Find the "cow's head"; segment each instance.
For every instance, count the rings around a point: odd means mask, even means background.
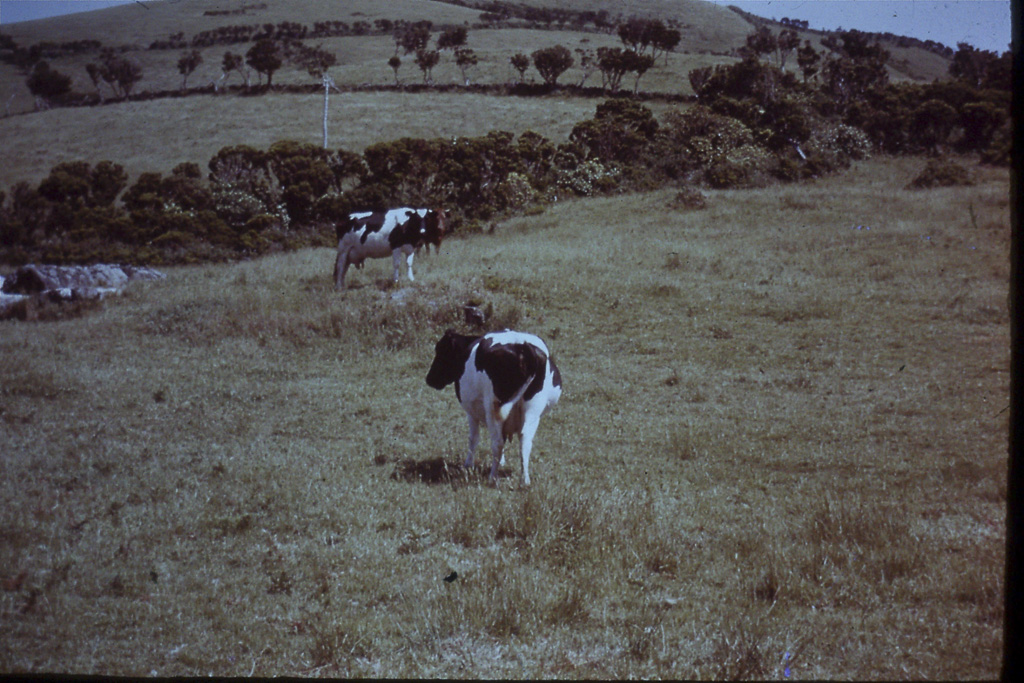
[[[443,209],[435,210],[431,209],[426,212],[423,228],[424,228],[423,241],[427,244],[433,244],[438,249],[447,229],[447,211]]]
[[[458,334],[449,328],[435,346],[435,356],[426,378],[426,383],[431,387],[439,390],[456,381],[462,376],[472,345],[479,337]]]

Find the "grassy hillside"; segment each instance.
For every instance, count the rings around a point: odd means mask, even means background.
[[[134,179],[143,170],[165,172],[183,160],[203,164],[222,146],[244,143],[263,146],[280,139],[320,141],[320,96],[276,94],[259,97],[196,95],[190,97],[37,112],[23,77],[13,66],[1,64],[0,78],[8,84],[4,106],[26,115],[0,118],[0,133],[8,143],[8,162],[0,171],[0,189],[22,180],[35,183],[60,161],[109,159],[124,165]],[[17,24],[4,28],[20,45],[91,38],[108,45],[136,44],[141,48],[128,53],[144,70],[137,91],[175,91],[182,81],[175,65],[181,50],[143,50],[150,42],[180,31],[188,37],[219,26],[297,21],[308,25],[325,20],[429,19],[436,24],[479,23],[479,11],[446,3],[411,0],[383,5],[366,0],[345,3],[343,11],[330,3],[254,2],[227,9],[244,9],[244,14],[205,14],[226,10],[222,3],[200,0],[187,3],[156,3],[126,6],[78,15]],[[369,144],[408,135],[424,137],[480,134],[497,128],[518,133],[530,129],[561,142],[574,123],[593,114],[593,102],[567,99],[492,98],[468,94],[408,96],[382,93],[349,93],[333,98],[330,117],[332,144],[357,151]],[[575,9],[606,9],[615,16],[637,14],[679,20],[683,37],[680,46],[645,75],[640,86],[651,93],[693,94],[686,74],[695,68],[733,62],[725,54],[741,44],[751,25],[732,11],[697,0],[667,0],[632,4],[598,2],[570,4]],[[616,36],[603,33],[525,29],[471,29],[468,44],[478,54],[479,64],[469,73],[473,83],[507,83],[516,78],[508,57],[557,44],[588,50],[620,44]],[[318,42],[339,57],[331,74],[340,85],[393,84],[395,75],[386,63],[395,49],[389,35],[326,38]],[[894,51],[893,79],[909,76],[930,80],[942,71],[941,59],[914,48]],[[220,63],[225,50],[244,53],[249,43],[202,48],[203,63],[189,78],[190,87],[204,87],[221,76]],[[51,59],[52,67],[71,76],[76,92],[94,92],[84,66],[98,57],[84,54]],[[432,74],[437,84],[462,83],[462,76],[447,54]],[[304,71],[287,63],[275,76],[275,84],[314,84]],[[422,74],[407,55],[398,75],[402,83],[422,83]],[[577,65],[562,76],[562,83],[580,83],[584,75]],[[600,85],[600,73],[594,73],[585,84]],[[240,85],[240,76],[232,74],[225,83]],[[540,80],[531,66],[527,79]],[[537,6],[558,6],[535,0]],[[820,34],[804,36],[819,42]]]
[[[0,188],[21,180],[40,181],[57,162],[79,159],[111,159],[123,164],[132,177],[143,171],[165,172],[181,161],[196,161],[202,168],[222,146],[245,144],[265,148],[276,140],[291,139],[319,145],[322,141],[322,95],[269,95],[254,98],[224,97],[189,97],[113,104],[95,108],[60,109],[0,120],[0,134],[10,141],[5,152],[9,163],[0,169]],[[482,95],[380,93],[353,93],[332,96],[329,123],[331,145],[357,151],[370,144],[406,136],[422,137],[482,135],[492,130],[535,131],[556,140],[564,140],[575,123],[593,115],[595,102],[587,99],[490,97]],[[48,146],[37,145],[40,138],[52,140]]]
[[[386,3],[370,0],[346,0],[340,3],[315,0],[292,2],[284,0],[245,0],[241,2],[225,2],[221,0],[189,0],[185,2],[171,1],[129,4],[63,17],[44,19],[5,26],[3,30],[20,43],[29,44],[44,40],[58,42],[92,37],[110,45],[137,45],[144,48],[154,41],[183,30],[187,36],[223,26],[274,23],[288,21],[312,24],[319,21],[373,21],[380,18],[414,21],[429,20],[437,24],[458,24],[477,21],[480,11],[431,0],[390,0]],[[245,10],[238,14],[226,13],[236,10]]]
[[[979,168],[977,186],[921,192],[903,190],[923,160],[863,161],[847,174],[805,185],[754,191],[709,191],[706,211],[669,209],[672,191],[558,203],[543,214],[509,221],[489,235],[447,241],[440,254],[417,260],[417,284],[387,287],[385,261],[369,261],[343,296],[330,290],[331,250],[307,250],[233,265],[170,268],[165,282],[141,284],[84,317],[46,323],[0,322],[0,429],[3,509],[0,527],[0,671],[149,675],[282,675],[478,677],[974,679],[998,676],[1002,638],[1008,382],[1008,171]],[[482,472],[460,473],[467,427],[451,390],[438,394],[423,383],[435,340],[448,325],[464,329],[460,306],[469,299],[494,308],[493,322],[536,332],[547,340],[564,374],[565,395],[537,432],[531,490],[520,490],[517,445],[498,490],[486,487]],[[453,476],[439,485],[406,478],[443,457]]]
[[[203,164],[222,146],[244,143],[264,146],[278,139],[320,141],[320,98],[315,95],[272,95],[268,97],[206,96],[37,112],[23,77],[10,65],[0,63],[0,77],[9,84],[3,99],[10,112],[29,114],[0,119],[0,135],[10,142],[9,156],[13,161],[0,170],[0,188],[22,180],[37,182],[59,161],[112,159],[124,165],[133,178],[143,170],[166,171],[183,160]],[[138,45],[129,54],[144,70],[136,91],[174,91],[182,85],[176,64],[182,50],[146,50],[146,45],[180,31],[188,37],[215,27],[296,21],[310,26],[318,21],[430,20],[436,25],[479,23],[480,11],[445,3],[414,0],[383,4],[366,0],[337,4],[263,1],[228,6],[211,0],[183,3],[157,3],[119,7],[75,16],[15,24],[4,28],[20,45],[94,38],[106,45]],[[497,129],[519,132],[531,129],[561,141],[576,122],[592,115],[594,102],[558,99],[487,98],[475,95],[406,96],[382,93],[335,96],[331,110],[332,144],[357,151],[372,143],[408,135],[423,136],[474,135]],[[685,24],[681,47],[644,76],[643,88],[654,92],[691,93],[686,75],[692,68],[734,61],[708,52],[726,52],[741,43],[749,24],[732,12],[698,0],[667,0],[628,7],[619,3],[592,3],[594,9],[678,18]],[[471,29],[468,42],[480,59],[470,74],[473,83],[509,83],[517,76],[508,63],[512,54],[562,44],[574,50],[619,45],[618,37],[602,33],[526,29]],[[339,85],[392,84],[395,77],[387,62],[395,47],[389,35],[326,38],[315,41],[339,57],[331,74]],[[244,54],[250,43],[202,48],[203,62],[188,80],[191,87],[205,86],[221,76],[220,63],[225,50]],[[72,77],[72,89],[78,92],[95,92],[84,66],[98,58],[93,53],[50,59],[51,67]],[[434,83],[450,85],[464,80],[448,54],[433,72]],[[278,84],[314,84],[313,78],[288,63],[274,77]],[[398,74],[402,83],[422,83],[422,75],[409,54]],[[580,83],[583,73],[575,66],[561,78],[562,83]],[[244,7],[244,14],[205,14]],[[593,74],[586,85],[600,85],[600,74]],[[225,84],[240,85],[240,77],[233,73]],[[575,3],[576,10],[590,8],[590,3]],[[528,80],[540,80],[531,66]]]

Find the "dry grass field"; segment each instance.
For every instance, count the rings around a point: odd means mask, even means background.
[[[170,268],[166,281],[140,284],[80,317],[40,323],[0,322],[0,581],[0,671],[109,674],[834,679],[978,679],[998,676],[1002,638],[1009,343],[1007,301],[1009,230],[1008,172],[974,167],[976,186],[923,192],[902,189],[925,162],[879,158],[815,183],[753,191],[711,191],[705,211],[674,211],[671,191],[557,203],[542,213],[501,223],[493,233],[453,239],[417,262],[417,283],[387,286],[390,263],[369,261],[344,294],[331,291],[331,250],[308,250],[228,265]],[[531,489],[520,489],[517,447],[496,490],[486,485],[484,471],[462,472],[466,424],[452,391],[434,392],[424,382],[434,343],[448,325],[465,331],[460,306],[470,300],[493,309],[492,324],[513,326],[545,337],[562,370],[566,392],[537,432]]]

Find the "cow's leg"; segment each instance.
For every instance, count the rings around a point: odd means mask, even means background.
[[[401,249],[395,249],[392,254],[393,266],[393,282],[397,283],[399,280],[400,267],[401,259]]]
[[[413,264],[415,254],[415,250],[406,257],[408,280],[409,278],[410,282],[414,281]]]
[[[468,416],[469,428],[469,443],[467,457],[463,467],[470,468],[474,467],[474,459],[479,437],[479,424],[472,416]]]
[[[529,461],[532,449],[532,442],[537,429],[539,425],[539,420],[540,414],[532,415],[528,413],[525,417],[520,438],[523,474],[523,485],[530,486],[529,467]]]
[[[334,270],[335,284],[335,289],[340,290],[344,285],[344,280],[349,264],[348,255],[349,257],[349,250],[347,249],[343,250],[339,245],[338,253]]]
[[[504,455],[503,450],[504,444],[504,440],[500,423],[495,422],[494,424],[488,424],[491,439],[492,465],[490,475],[490,480],[496,483],[498,473],[499,465],[504,464]]]

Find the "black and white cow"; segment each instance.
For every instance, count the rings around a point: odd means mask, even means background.
[[[560,374],[544,342],[535,335],[507,330],[476,336],[460,335],[449,329],[435,346],[435,356],[426,378],[427,385],[439,390],[454,382],[456,395],[467,415],[469,424],[469,447],[465,465],[472,468],[479,435],[479,423],[485,423],[490,437],[492,461],[490,480],[496,481],[499,465],[504,464],[503,445],[517,433],[520,438],[524,485],[530,485],[529,461],[533,440],[541,416],[547,408],[556,404],[562,392]]]
[[[342,289],[349,264],[360,268],[366,258],[382,258],[391,255],[393,262],[393,281],[398,282],[401,257],[406,256],[408,279],[414,282],[413,265],[414,255],[419,248],[430,243],[439,247],[445,231],[446,215],[443,210],[400,208],[382,212],[363,212],[350,214],[346,221],[337,225],[338,250],[334,273],[335,289]]]

